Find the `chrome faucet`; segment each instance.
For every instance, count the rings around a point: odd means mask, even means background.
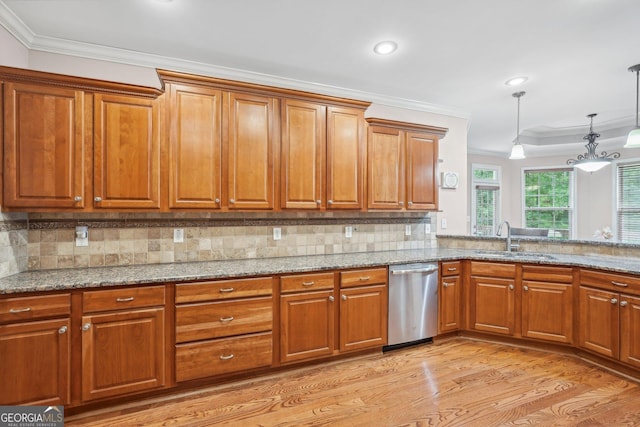
[[[501,236],[502,228],[505,223],[507,228],[506,245],[506,250],[510,253],[513,249],[517,249],[519,246],[519,244],[512,244],[511,229],[509,222],[505,220],[500,223],[497,230],[496,234],[497,236]]]

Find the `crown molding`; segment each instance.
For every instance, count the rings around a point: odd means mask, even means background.
[[[6,6],[4,2],[0,0],[0,24],[22,44],[29,49],[35,37],[35,33],[19,18]]]

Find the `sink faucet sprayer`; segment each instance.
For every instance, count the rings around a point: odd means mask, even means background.
[[[507,230],[506,250],[510,252],[514,249],[517,249],[519,246],[519,244],[512,244],[511,237],[511,227],[508,221],[505,220],[500,223],[497,230],[496,234],[497,236],[501,236],[502,227],[506,224]]]

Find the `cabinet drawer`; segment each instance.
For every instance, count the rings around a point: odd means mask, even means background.
[[[271,296],[262,298],[248,299],[236,301],[228,301],[180,305],[176,306],[176,342],[185,342],[230,336],[271,330],[273,326],[273,309]]]
[[[223,299],[272,295],[273,291],[273,277],[257,278],[213,281],[179,284],[176,287],[176,303],[196,302]]]
[[[573,269],[569,267],[535,266],[537,265],[523,265],[523,280],[552,282],[571,284],[573,280]]]
[[[640,294],[640,277],[627,275],[588,270],[580,270],[580,284],[585,285],[593,286],[604,289],[618,291],[622,291],[635,294]]]
[[[346,271],[340,273],[340,285],[342,288],[377,284],[386,284],[388,279],[388,273],[386,268],[376,268],[374,269],[369,269]]]
[[[281,292],[284,293],[310,290],[333,289],[334,285],[334,272],[325,273],[307,274],[291,276],[283,276],[280,281],[281,285]]]
[[[66,294],[35,296],[27,297],[13,297],[0,300],[0,322],[6,322],[36,319],[46,317],[68,315],[70,314],[70,294]]]
[[[94,291],[88,291],[83,293],[83,313],[136,308],[155,306],[160,306],[165,304],[165,286],[148,286],[146,287],[139,287]]]
[[[462,271],[461,266],[461,262],[459,261],[453,261],[449,262],[442,262],[441,267],[442,265],[441,272],[441,276],[445,277],[446,276],[451,276],[460,275]]]
[[[474,276],[498,277],[509,278],[515,278],[516,265],[514,264],[487,262],[471,261],[471,275]]]
[[[218,375],[261,367],[266,367],[272,365],[272,332],[193,343],[176,345],[176,378],[178,382]]]

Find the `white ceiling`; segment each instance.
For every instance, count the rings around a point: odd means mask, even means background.
[[[362,92],[362,99],[375,94],[420,109],[469,117],[468,151],[507,156],[516,132],[516,99],[510,95],[519,89],[528,92],[521,100],[521,130],[528,155],[583,151],[581,136],[587,132],[587,113],[599,113],[593,127],[603,135],[600,148],[622,147],[624,134],[634,125],[636,77],[626,69],[640,62],[640,0],[392,0],[175,0],[167,3],[154,0],[0,0],[0,23],[31,49],[106,59],[148,66],[156,58],[158,67],[175,64],[175,68],[216,69],[231,68],[289,80],[314,83],[335,93],[337,87]],[[377,41],[392,39],[400,46],[393,55],[384,57],[373,54],[372,47]],[[522,74],[530,79],[517,89],[505,86],[505,80]]]

